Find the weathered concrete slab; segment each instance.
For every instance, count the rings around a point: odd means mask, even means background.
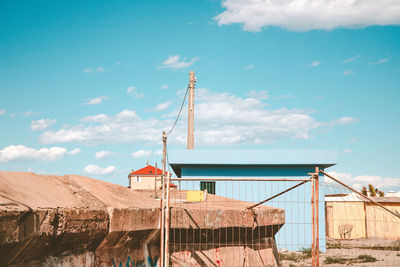
[[[160,200],[152,198],[153,192],[137,191],[117,185],[85,177],[73,175],[59,176],[17,172],[0,172],[0,266],[117,266],[121,265],[155,266],[159,260],[160,232]],[[217,257],[214,249],[220,249],[220,257],[225,262],[229,262],[228,253],[238,250],[245,255],[251,255],[255,252],[265,255],[258,258],[270,262],[271,266],[276,266],[274,235],[284,223],[284,210],[261,206],[253,212],[245,209],[250,203],[209,195],[205,203],[172,203],[171,212],[171,253],[177,259],[182,260],[179,255],[191,252],[194,256],[199,253],[204,256],[192,258],[195,262],[193,266],[202,266],[203,257]],[[176,201],[183,192],[177,191],[170,196]],[[183,247],[181,243],[192,244],[191,248]],[[243,256],[247,262],[252,260],[250,256]],[[199,236],[199,239],[191,239],[186,236]]]

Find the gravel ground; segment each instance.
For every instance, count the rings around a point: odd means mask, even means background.
[[[336,240],[328,240],[328,248],[325,253],[321,252],[320,255],[320,266],[336,267],[343,266],[366,267],[375,267],[379,266],[392,267],[400,266],[400,241],[395,240],[372,238],[367,239],[347,240],[338,241]],[[311,258],[306,252],[295,252],[287,251],[280,253],[282,267],[305,267],[311,266]]]

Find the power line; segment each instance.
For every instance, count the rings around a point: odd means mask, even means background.
[[[187,94],[189,90],[189,86],[188,86],[186,91],[185,94],[184,98],[181,105],[179,112],[175,121],[172,127],[168,133],[166,134],[168,135],[173,131],[178,121],[182,111],[187,95]]]

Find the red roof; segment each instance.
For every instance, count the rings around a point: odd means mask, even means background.
[[[130,176],[144,175],[153,176],[156,174],[158,175],[162,175],[162,170],[158,168],[157,169],[157,173],[154,172],[156,172],[156,168],[155,167],[151,165],[147,165],[147,166],[143,168],[136,171],[131,172],[129,175]],[[168,171],[166,174],[168,175]]]
[[[129,178],[131,176],[143,176],[141,175],[148,176],[154,176],[156,171],[156,169],[155,167],[151,165],[147,165],[147,166],[143,168],[136,171],[133,171],[129,174]],[[157,175],[162,175],[162,170],[158,168],[157,169]],[[176,187],[178,186],[170,182],[170,187]],[[166,172],[166,175],[170,174],[168,173],[170,172]]]

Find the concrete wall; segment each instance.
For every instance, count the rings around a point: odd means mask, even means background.
[[[128,188],[85,177],[68,175],[63,176],[38,175],[31,173],[9,172],[0,172],[0,266],[159,266],[160,236],[160,201],[151,197],[152,191],[132,190]],[[174,266],[187,266],[182,262],[191,262],[193,266],[204,266],[203,262],[207,261],[207,265],[216,265],[218,261],[220,266],[243,266],[243,262],[230,260],[232,253],[241,253],[241,261],[252,262],[253,266],[263,265],[274,267],[278,266],[276,245],[274,235],[285,222],[284,210],[261,206],[252,211],[246,209],[250,203],[210,195],[207,201],[199,203],[175,203],[171,200],[171,229],[170,240],[173,240],[171,252]],[[228,230],[242,233],[233,240],[224,239],[213,234],[202,236],[200,232],[222,232]],[[210,246],[197,246],[198,241],[187,239],[193,236],[207,238],[200,241]],[[174,234],[198,231],[194,234],[177,236]],[[181,193],[174,189],[170,197],[176,197]],[[258,247],[243,245],[259,243]],[[261,254],[257,259],[251,255]],[[191,243],[192,247],[181,245]],[[258,227],[253,227],[256,219]],[[261,240],[252,240],[255,236]]]

